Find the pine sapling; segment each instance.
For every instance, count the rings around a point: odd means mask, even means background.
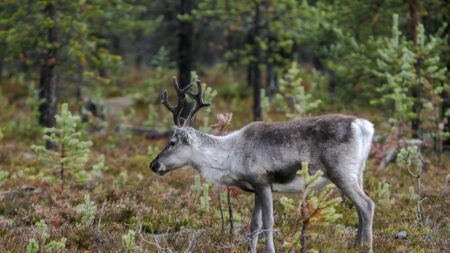
[[[122,236],[122,251],[120,252],[127,253],[134,252],[136,247],[135,244],[135,231],[131,230],[129,230],[127,234]]]
[[[421,186],[421,178],[423,171],[423,166],[421,154],[418,150],[417,146],[410,146],[412,147],[402,148],[397,156],[397,165],[400,167],[406,168],[409,174],[417,180],[417,192],[412,194],[413,198],[416,199],[417,223],[418,221],[419,226],[423,226],[422,217],[421,204],[427,197],[422,197]],[[416,167],[414,172],[412,167]]]
[[[87,224],[92,225],[96,214],[97,208],[94,202],[90,200],[90,197],[87,193],[84,197],[84,203],[81,204],[76,207],[76,211],[82,215],[82,222],[84,222]]]
[[[209,184],[203,184],[202,190],[203,188],[203,194],[200,200],[200,205],[202,209],[210,210],[209,209],[210,205],[210,201],[211,199],[209,195]]]
[[[55,241],[53,240],[46,244],[45,248],[47,253],[48,252],[61,253],[65,248],[67,240],[67,238],[63,237],[62,237],[60,241]]]
[[[276,102],[278,110],[284,112],[288,119],[298,119],[306,117],[308,113],[319,106],[322,101],[318,99],[314,99],[312,95],[307,93],[302,83],[303,82],[298,64],[295,61],[291,66],[286,75],[280,80],[280,84],[279,91],[276,95]]]
[[[39,251],[39,245],[38,241],[34,238],[31,238],[29,242],[26,249],[26,253],[38,253]]]
[[[93,165],[92,169],[90,174],[92,179],[97,179],[97,180],[101,178],[102,177],[102,173],[105,169],[106,171],[105,162],[105,156],[103,153],[99,158],[97,163]]]
[[[9,172],[7,171],[0,170],[0,187],[5,183],[9,176]]]
[[[318,224],[326,225],[326,224],[331,223],[342,217],[342,215],[336,212],[335,207],[340,203],[341,199],[340,197],[332,198],[333,190],[333,186],[329,186],[322,190],[320,194],[316,194],[312,187],[312,186],[324,173],[318,170],[314,175],[309,175],[308,163],[302,163],[302,169],[297,173],[303,178],[305,185],[301,193],[301,199],[299,204],[296,208],[294,201],[286,197],[282,197],[280,200],[281,205],[285,208],[286,211],[294,211],[297,215],[300,213],[301,230],[295,234],[291,240],[285,243],[285,245],[289,250],[289,252],[299,247],[302,253],[304,252],[308,252],[308,238],[316,236],[309,231],[311,225]]]
[[[200,175],[196,175],[194,181],[194,185],[193,185],[190,187],[193,193],[195,201],[196,200],[200,197],[200,196],[202,189],[201,183],[201,179]]]
[[[32,145],[32,149],[38,154],[40,159],[49,164],[53,168],[59,169],[61,184],[61,188],[64,189],[66,173],[73,175],[85,170],[84,169],[90,153],[91,141],[82,141],[81,139],[82,135],[78,128],[81,119],[77,116],[73,116],[68,109],[68,105],[66,103],[61,106],[60,113],[56,117],[56,127],[44,129],[46,133],[43,138],[47,141],[53,143],[57,146],[56,150],[49,149],[42,145]]]

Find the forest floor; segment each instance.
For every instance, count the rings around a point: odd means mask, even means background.
[[[147,154],[148,147],[153,147],[153,156],[162,148],[166,140],[155,141],[127,133],[117,133],[111,124],[106,134],[88,136],[95,143],[91,150],[90,168],[100,154],[105,154],[107,169],[100,180],[80,186],[68,179],[64,191],[58,183],[51,184],[43,180],[45,164],[39,161],[29,146],[43,143],[41,131],[35,125],[32,113],[25,106],[25,97],[7,92],[3,95],[9,99],[1,106],[0,125],[5,136],[0,143],[0,170],[10,172],[9,178],[0,187],[0,252],[25,252],[31,238],[36,238],[41,246],[53,240],[58,241],[63,237],[67,238],[64,252],[128,252],[123,245],[122,238],[130,229],[135,231],[135,252],[246,252],[248,245],[245,239],[248,233],[253,196],[236,189],[231,189],[231,198],[234,214],[234,231],[230,236],[226,189],[213,186],[209,192],[210,208],[201,208],[199,199],[192,190],[197,172],[188,169],[175,171],[164,177],[159,177],[151,172],[148,166],[153,157]],[[450,172],[450,152],[439,155],[425,153],[426,167],[422,178],[423,196],[427,197],[422,204],[424,227],[417,226],[415,203],[411,196],[417,184],[415,179],[404,169],[399,168],[393,163],[383,168],[375,169],[373,155],[369,160],[365,174],[365,190],[374,200],[376,204],[374,223],[374,252],[447,252],[450,247],[450,199],[445,193],[446,177]],[[358,221],[356,210],[348,200],[344,200],[336,209],[343,216],[334,223],[313,225],[310,229],[309,248],[322,252],[360,252],[353,247]],[[287,242],[294,240],[295,234],[301,229],[298,216],[286,213],[279,201],[281,194],[275,194],[274,200],[276,252],[298,252],[298,247],[292,248]],[[92,223],[82,222],[81,215],[75,210],[87,193],[95,204],[97,209]],[[48,227],[48,235],[43,239],[35,223],[43,219]],[[243,110],[236,118],[235,129],[247,121],[249,110]],[[223,230],[218,199],[219,193],[226,221]],[[408,239],[395,239],[395,233],[406,231]],[[259,241],[258,252],[263,252],[264,242],[263,238]],[[287,196],[298,201],[299,196],[292,195]]]

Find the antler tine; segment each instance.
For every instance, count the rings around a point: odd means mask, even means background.
[[[210,106],[210,104],[203,101],[203,93],[202,86],[200,80],[196,80],[196,84],[198,89],[198,92],[196,93],[191,92],[193,91],[188,90],[188,95],[192,97],[196,102],[194,108],[189,112],[188,116],[184,122],[183,126],[184,125],[185,126],[189,125],[192,120],[192,119],[196,114],[202,107]]]
[[[180,125],[179,123],[179,119],[178,114],[175,107],[173,105],[172,106],[168,100],[168,91],[166,90],[164,90],[163,95],[163,99],[161,101],[162,104],[173,114],[174,124],[178,126]],[[177,106],[178,108],[178,105]]]
[[[172,82],[176,91],[178,98],[177,104],[178,105],[174,106],[169,102],[168,97],[168,91],[164,90],[163,96],[163,100],[161,102],[173,115],[174,123],[175,125],[180,126],[180,116],[184,106],[186,93],[187,93],[192,86],[194,84],[190,84],[185,87],[181,89],[180,88],[177,81],[176,77],[172,77]]]

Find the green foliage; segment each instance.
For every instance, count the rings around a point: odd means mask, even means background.
[[[414,174],[420,174],[420,171],[422,167],[421,160],[421,156],[418,150],[417,146],[410,146],[405,148],[401,148],[397,156],[396,162],[399,167],[408,168],[408,171],[412,164],[416,167],[417,171],[414,172]]]
[[[333,187],[327,187],[319,193],[315,193],[311,187],[323,174],[323,172],[319,171],[312,175],[309,174],[308,163],[302,163],[302,169],[296,173],[301,176],[304,181],[304,187],[301,193],[301,201],[296,205],[294,200],[284,196],[280,198],[280,203],[283,208],[285,213],[301,217],[299,223],[301,223],[303,227],[301,231],[294,232],[293,235],[285,237],[283,247],[288,251],[294,250],[299,250],[307,245],[301,245],[300,242],[302,238],[310,238],[314,239],[318,235],[309,230],[310,225],[328,225],[329,223],[333,223],[342,218],[342,214],[337,212],[336,208],[341,201],[342,201],[340,197],[332,197],[333,191],[334,191]]]
[[[408,120],[421,118],[422,127],[422,132],[437,132],[439,128],[438,126],[443,121],[440,110],[442,103],[442,94],[446,91],[450,90],[450,86],[446,83],[447,77],[446,78],[447,70],[445,64],[440,57],[445,51],[448,46],[446,36],[426,35],[423,25],[419,25],[416,44],[406,40],[399,30],[398,19],[398,15],[394,15],[393,20],[392,33],[392,37],[383,41],[378,51],[377,66],[373,71],[376,77],[384,83],[375,90],[382,96],[372,101],[377,104],[393,105],[394,109],[394,113],[391,118],[394,122],[403,122]],[[417,104],[423,105],[417,108]],[[412,107],[416,106],[415,111]]]
[[[8,178],[10,173],[7,171],[0,170],[0,187],[5,183]]]
[[[105,155],[103,154],[101,154],[96,164],[94,164],[90,173],[90,178],[95,179],[100,179],[102,176],[103,171],[104,171],[107,169],[105,165]]]
[[[200,175],[195,175],[194,181],[194,185],[193,185],[190,187],[193,194],[194,199],[198,199],[199,198],[202,191],[201,180],[201,179]]]
[[[128,230],[128,232],[127,234],[122,236],[122,248],[121,252],[127,253],[134,252],[136,248],[135,241],[135,237],[136,233],[132,230]]]
[[[270,111],[271,107],[270,99],[269,98],[266,93],[266,90],[264,89],[262,89],[260,93],[260,100],[261,106],[262,116],[265,120],[270,121],[270,117],[268,117],[268,112]]]
[[[82,170],[77,172],[73,175],[74,177],[74,181],[79,185],[83,185],[87,184],[90,180],[91,179],[91,175],[86,171],[84,170]]]
[[[0,129],[0,142],[3,140],[4,136],[4,135],[1,128]]]
[[[63,76],[83,75],[84,82],[90,82],[106,84],[111,81],[99,72],[105,69],[117,69],[121,64],[121,56],[111,54],[108,50],[109,41],[104,38],[113,35],[132,37],[136,34],[146,36],[156,28],[162,19],[159,17],[152,21],[147,18],[139,19],[141,15],[146,12],[146,7],[137,0],[129,1],[116,0],[113,4],[109,1],[71,1],[65,0],[56,2],[48,1],[32,1],[20,0],[18,1],[5,1],[0,11],[0,23],[2,27],[0,31],[0,43],[4,48],[1,53],[3,57],[8,57],[19,60],[28,65],[33,66],[37,63],[42,65],[45,58],[32,56],[40,56],[47,50],[54,49],[58,52],[52,60],[54,64],[64,70]],[[54,41],[49,40],[48,30],[54,30]],[[50,13],[49,9],[54,9],[54,16]]]
[[[279,91],[276,95],[276,107],[279,111],[284,112],[289,119],[299,119],[308,116],[308,113],[318,107],[321,102],[319,99],[314,99],[312,95],[306,93],[305,88],[302,84],[302,79],[300,75],[300,70],[297,63],[293,62],[286,75],[280,81]]]
[[[203,111],[202,122],[203,123],[201,129],[202,130],[206,131],[210,129],[210,118],[211,118],[214,107],[213,102],[212,104],[213,99],[217,96],[218,92],[214,89],[206,84],[207,83],[202,83],[203,97],[204,101],[211,104],[211,106],[205,107]]]
[[[60,241],[55,241],[53,240],[46,244],[45,249],[46,247],[46,252],[56,253],[60,253],[64,250],[66,246],[67,238],[63,237],[62,237]]]
[[[201,182],[201,178],[200,175],[196,175],[195,178],[194,184],[190,187],[193,194],[193,198],[195,201],[199,201],[200,205],[201,208],[204,209],[209,210],[210,208],[210,201],[211,199],[209,195],[209,191],[210,185],[206,183],[205,182],[202,186]]]
[[[166,47],[162,46],[154,56],[151,61],[151,64],[155,70],[158,74],[159,78],[163,76],[163,72],[175,66],[174,62],[170,61],[169,53],[170,53],[168,49]]]
[[[45,252],[58,253],[62,252],[65,248],[65,246],[67,239],[63,237],[62,237],[60,241],[55,241],[53,240],[45,244],[46,242],[50,237],[49,230],[47,225],[43,219],[42,219],[36,223],[35,226],[39,237],[39,241],[35,239],[34,238],[30,240],[27,246],[26,251],[28,253],[35,253],[39,252],[39,243],[41,241],[41,245],[45,245]]]
[[[26,101],[27,106],[30,108],[33,113],[34,117],[32,122],[34,123],[39,117],[39,107],[42,103],[45,100],[40,100],[39,97],[39,92],[34,82],[30,82],[28,85],[28,95]]]
[[[82,222],[83,222],[89,225],[92,225],[96,214],[97,208],[94,202],[90,200],[90,197],[87,193],[84,197],[84,203],[80,204],[76,207],[76,211],[82,215]]]
[[[59,169],[61,174],[61,181],[64,186],[64,172],[74,175],[83,171],[88,160],[92,143],[91,141],[82,141],[82,135],[78,128],[81,119],[77,116],[73,116],[69,110],[67,104],[62,104],[60,112],[56,117],[56,127],[44,129],[46,134],[43,137],[45,141],[53,143],[57,146],[57,150],[48,149],[44,146],[38,145],[32,145],[32,150],[39,155],[39,159],[45,162],[54,169]],[[82,174],[78,174],[77,178],[83,178]]]
[[[38,253],[39,251],[39,244],[37,240],[33,238],[31,238],[26,248],[26,253]]]
[[[122,188],[127,185],[128,179],[128,175],[126,171],[121,171],[117,177],[114,182],[114,185],[117,187]]]
[[[395,112],[391,117],[398,122],[417,117],[417,115],[412,112],[412,108],[415,98],[410,96],[410,89],[416,88],[419,84],[416,78],[416,72],[415,68],[416,60],[416,56],[410,48],[410,43],[404,38],[402,36],[398,26],[398,15],[394,15],[393,19],[392,34],[392,38],[386,40],[386,45],[378,50],[379,57],[377,60],[377,69],[374,70],[376,76],[385,82],[376,90],[384,96],[377,100],[373,100],[374,103],[381,104],[394,104]]]
[[[385,182],[377,182],[375,190],[375,194],[374,201],[378,204],[386,205],[394,203],[393,202],[393,200],[391,196],[391,186],[389,183]]]
[[[204,184],[203,187],[203,194],[200,200],[200,207],[203,209],[209,210],[210,206],[210,201],[211,199],[209,195],[209,184]]]
[[[44,243],[50,236],[47,224],[46,225],[45,220],[41,219],[40,221],[36,222],[35,226],[38,234],[39,235],[39,239],[43,241]]]

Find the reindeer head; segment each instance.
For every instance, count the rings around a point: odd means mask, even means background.
[[[189,132],[189,128],[187,128],[191,123],[195,115],[202,107],[209,106],[209,104],[204,102],[202,98],[202,89],[201,82],[198,80],[195,82],[197,86],[198,92],[194,93],[190,90],[193,85],[192,83],[183,88],[180,88],[175,77],[174,76],[173,82],[178,98],[177,106],[172,106],[168,100],[168,94],[167,90],[164,90],[162,103],[168,110],[172,112],[174,121],[174,133],[165,147],[161,152],[150,164],[150,169],[157,174],[161,176],[172,170],[186,166],[190,163],[190,157],[192,157],[192,146],[193,142],[192,137]],[[183,110],[186,103],[186,93],[195,100],[195,104],[188,113],[186,118],[182,117]]]

